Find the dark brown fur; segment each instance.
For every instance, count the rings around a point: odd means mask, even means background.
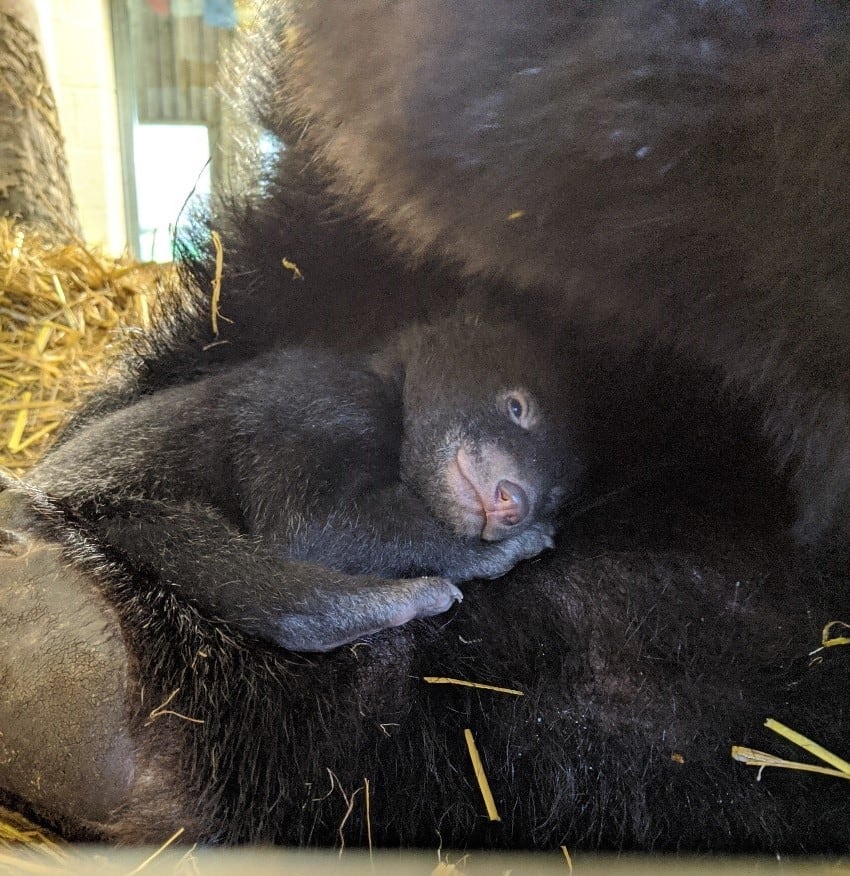
[[[793,760],[806,756],[762,727],[774,716],[847,758],[848,649],[816,650],[824,624],[847,617],[847,565],[812,564],[789,538],[785,486],[769,475],[777,457],[791,476],[801,540],[846,533],[848,344],[847,276],[850,15],[843,4],[724,2],[305,2],[275,13],[233,62],[234,99],[289,147],[265,169],[247,153],[248,176],[198,229],[202,244],[216,227],[225,241],[223,344],[210,347],[205,296],[213,261],[202,257],[188,267],[200,290],[197,301],[147,343],[121,391],[101,395],[83,418],[284,342],[310,337],[357,349],[412,317],[452,310],[458,288],[489,311],[521,320],[553,341],[586,397],[581,430],[607,469],[583,505],[571,509],[557,552],[518,567],[497,585],[471,585],[452,614],[368,638],[363,645],[316,657],[297,656],[252,640],[199,611],[151,574],[123,566],[64,510],[31,490],[5,491],[6,519],[23,539],[65,546],[64,562],[88,573],[88,586],[59,569],[26,588],[15,556],[4,583],[24,607],[5,613],[0,718],[13,711],[55,731],[55,744],[36,747],[25,762],[0,757],[7,795],[75,834],[162,843],[180,822],[190,839],[335,845],[353,790],[371,781],[371,836],[377,845],[755,852],[847,852],[850,827],[846,782],[769,769],[762,777],[729,757],[732,744],[749,745]],[[38,637],[20,635],[19,616],[39,618],[38,586],[67,591],[119,638],[127,661],[107,659],[102,688],[127,669],[126,699],[102,697],[102,743],[114,738],[131,745],[132,781],[94,745],[76,773],[111,777],[124,803],[104,819],[104,800],[60,784],[39,796],[33,778],[59,770],[93,698],[22,700],[36,678],[51,681],[50,662],[13,654],[42,649]],[[474,730],[503,821],[488,823],[462,741],[466,726]],[[441,675],[519,687],[523,698],[423,684],[423,675]],[[66,663],[104,649],[94,633],[88,642],[50,641]],[[367,842],[365,811],[355,806],[343,829],[347,845]],[[185,543],[185,559],[211,549],[203,533]],[[772,459],[760,444],[739,435],[760,430],[772,441]],[[299,264],[303,282],[281,267],[283,257]],[[724,384],[733,407],[717,399]]]
[[[836,3],[689,2],[474,2],[458,7],[452,2],[335,4],[301,3],[286,23],[284,48],[274,60],[282,87],[271,116],[280,134],[289,139],[293,117],[308,148],[330,168],[332,188],[386,226],[395,242],[414,255],[447,254],[470,274],[501,277],[540,294],[560,320],[613,321],[614,333],[656,338],[721,371],[726,382],[756,399],[764,411],[763,428],[789,469],[800,508],[795,532],[802,541],[815,541],[834,526],[846,535],[850,470],[850,298],[846,286],[850,216],[850,97],[846,7]]]

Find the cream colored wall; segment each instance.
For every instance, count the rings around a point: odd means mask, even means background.
[[[85,238],[88,243],[102,245],[107,252],[118,255],[126,246],[123,187],[110,19],[107,0],[36,0],[40,23],[42,43],[49,77],[56,97],[61,125],[65,139],[71,181]]]

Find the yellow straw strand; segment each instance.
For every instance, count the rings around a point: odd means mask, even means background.
[[[850,625],[842,621],[831,621],[824,626],[822,633],[822,647],[832,647],[840,645],[846,645],[850,644],[850,637],[846,636],[832,636],[833,628],[838,627],[845,631],[850,631]]]
[[[128,873],[128,876],[134,876],[139,873],[160,855],[182,835],[185,831],[185,827],[180,827],[169,839],[152,854],[139,865]]]
[[[427,683],[432,684],[447,684],[467,687],[485,690],[517,696],[524,696],[524,692],[519,690],[463,680],[449,677],[424,676],[422,680]]]
[[[220,297],[223,268],[223,249],[220,236],[217,231],[211,231],[211,237],[215,252],[215,271],[212,283],[211,298],[210,306],[211,310],[211,327],[213,336],[218,337],[218,310]]]
[[[15,419],[15,423],[7,445],[9,450],[15,453],[21,449],[21,442],[27,425],[29,410],[29,405],[33,394],[29,391],[25,391],[22,395],[21,400],[22,406]]]
[[[733,759],[746,765],[761,768],[769,767],[795,770],[820,774],[842,779],[850,780],[850,776],[838,770],[811,764],[786,760],[767,753],[743,746],[732,746],[731,755]]]
[[[764,726],[790,741],[819,759],[829,764],[840,772],[850,776],[850,763],[833,754],[815,742],[774,719],[770,718],[765,721]]]
[[[464,731],[466,742],[473,768],[485,805],[488,817],[490,821],[501,821],[483,766],[473,735],[470,729],[466,728]]]

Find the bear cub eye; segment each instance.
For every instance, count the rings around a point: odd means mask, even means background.
[[[527,430],[533,427],[536,423],[538,419],[533,409],[533,403],[531,398],[525,392],[518,390],[513,390],[504,395],[504,403],[506,412],[508,416],[514,423],[522,428]]]

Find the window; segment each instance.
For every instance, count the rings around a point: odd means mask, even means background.
[[[216,86],[220,59],[230,43],[239,18],[252,14],[252,3],[229,0],[111,0],[127,212],[128,238],[137,258],[167,260],[172,257],[172,235],[179,222],[187,217],[184,207],[190,195],[209,198],[220,177],[223,158],[221,144],[223,107]]]

